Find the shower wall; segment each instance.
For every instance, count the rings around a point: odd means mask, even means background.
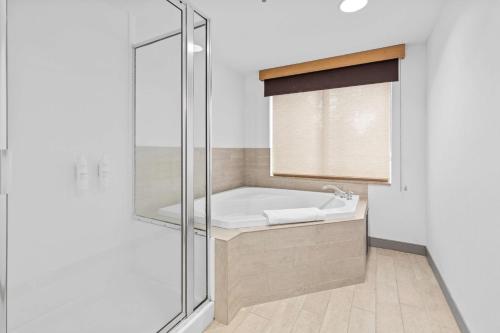
[[[131,116],[129,110],[129,80],[128,17],[126,13],[97,0],[43,2],[27,0],[9,1],[9,133],[10,145],[15,154],[13,158],[13,176],[10,206],[9,253],[9,279],[14,287],[64,268],[69,264],[82,261],[116,247],[133,238],[145,229],[142,225],[133,230],[130,211],[132,194],[131,142]],[[79,153],[88,157],[91,184],[88,192],[78,196],[75,190],[74,162]],[[112,171],[109,188],[102,192],[98,190],[96,172],[97,163],[104,153],[110,158]],[[55,241],[54,235],[64,235]]]

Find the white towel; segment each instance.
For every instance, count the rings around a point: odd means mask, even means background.
[[[316,221],[325,220],[326,216],[323,210],[316,207],[312,207],[310,208],[297,208],[293,209],[271,210],[264,210],[264,215],[267,217],[268,223],[272,225],[277,224],[297,223],[301,222]]]

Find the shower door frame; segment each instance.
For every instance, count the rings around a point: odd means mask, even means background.
[[[132,45],[133,87],[133,108],[134,120],[136,116],[135,87],[136,83],[135,78],[136,49],[168,38],[180,33],[182,38],[182,122],[182,206],[181,230],[182,264],[182,312],[168,322],[158,333],[166,333],[191,315],[196,309],[204,306],[212,301],[210,270],[209,266],[211,253],[209,244],[211,236],[211,202],[212,184],[211,180],[212,170],[211,138],[212,90],[211,33],[211,20],[188,2],[181,0],[165,0],[182,11],[182,21],[180,30],[166,34]],[[194,239],[195,235],[194,218],[194,30],[205,25],[206,29],[205,103],[206,109],[205,129],[206,169],[206,208],[205,253],[206,273],[205,277],[206,289],[206,297],[199,305],[195,304],[194,293]],[[134,214],[134,218],[141,221],[178,229],[177,225],[171,225],[167,222],[162,222]],[[206,23],[202,25],[194,25],[194,14],[197,14],[204,19]],[[134,189],[135,187],[135,161],[134,163]],[[134,146],[135,144],[135,120],[134,122]]]
[[[7,184],[9,175],[5,174],[8,161],[8,146],[7,123],[8,119],[7,106],[7,0],[0,0],[0,333],[7,333],[7,247],[8,241],[7,237],[8,223],[8,191]]]
[[[212,299],[211,291],[210,263],[210,259],[211,201],[212,186],[211,181],[212,167],[211,148],[212,77],[211,66],[211,48],[210,19],[185,1],[179,0],[166,0],[171,4],[180,9],[182,13],[182,101],[182,156],[183,165],[182,194],[183,201],[182,234],[182,312],[168,322],[158,332],[167,332],[184,320],[196,309],[210,303]],[[193,98],[194,94],[194,63],[193,59],[194,49],[194,16],[195,12],[206,20],[206,139],[206,265],[207,269],[206,280],[207,286],[206,290],[207,296],[205,300],[198,305],[194,305],[194,213],[193,209],[194,195],[193,182],[194,144],[193,140],[194,130],[193,114],[194,110]],[[7,267],[8,235],[8,189],[7,184],[9,180],[8,163],[8,120],[7,87],[7,0],[0,0],[0,333],[7,333]],[[133,104],[135,117],[135,98]],[[135,65],[135,56],[132,61]]]

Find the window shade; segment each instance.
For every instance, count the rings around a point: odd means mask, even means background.
[[[281,95],[272,97],[272,173],[276,176],[287,176],[388,182],[390,174],[390,148],[391,82]]]
[[[398,81],[398,59],[393,59],[382,61],[369,63],[308,73],[264,80],[264,96],[270,96],[321,90],[386,82]]]

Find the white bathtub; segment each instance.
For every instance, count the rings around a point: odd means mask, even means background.
[[[264,210],[269,210],[316,207],[324,210],[327,219],[350,217],[354,215],[359,198],[357,195],[353,195],[351,200],[343,199],[333,195],[332,193],[253,187],[243,187],[219,193],[212,195],[212,226],[215,226],[230,229],[260,226],[264,226],[268,224],[267,220],[263,213]],[[194,204],[195,216],[195,222],[202,222],[202,219],[205,214],[205,198],[196,199]],[[178,219],[180,211],[180,205],[174,205],[159,209],[159,213],[167,218]]]

